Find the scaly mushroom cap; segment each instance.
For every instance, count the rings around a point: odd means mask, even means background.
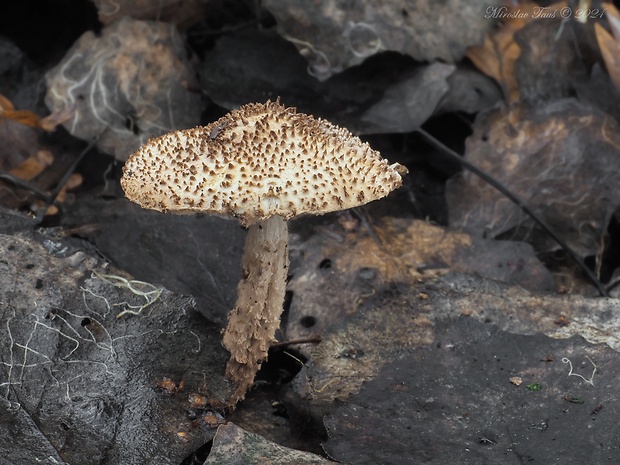
[[[405,168],[397,164],[390,165],[375,151],[345,129],[285,107],[277,102],[262,104],[247,104],[206,126],[172,132],[150,140],[133,154],[125,164],[121,184],[127,197],[145,208],[174,213],[215,213],[236,216],[245,226],[274,215],[280,215],[288,219],[303,213],[320,214],[355,207],[382,197],[400,186]]]

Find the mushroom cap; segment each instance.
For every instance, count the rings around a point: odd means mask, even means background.
[[[172,132],[150,140],[129,157],[123,169],[121,184],[128,198],[145,208],[174,213],[215,213],[237,217],[244,227],[277,214],[287,219],[303,213],[320,214],[355,207],[385,196],[402,184],[401,174],[407,169],[397,164],[390,165],[375,150],[345,129],[285,107],[278,101],[262,104],[247,104],[206,126]]]

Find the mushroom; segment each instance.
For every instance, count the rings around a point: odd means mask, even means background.
[[[203,127],[175,131],[148,141],[128,159],[123,169],[121,184],[128,199],[146,208],[173,213],[200,213],[223,214],[237,218],[248,231],[243,257],[243,272],[234,309],[230,312],[222,343],[231,354],[226,370],[227,377],[237,386],[229,401],[230,408],[243,399],[263,361],[267,359],[269,346],[274,341],[283,308],[288,267],[288,219],[304,213],[321,214],[355,207],[385,196],[402,184],[401,175],[408,171],[398,163],[390,165],[375,150],[345,129],[285,107],[279,101],[262,104],[248,104]]]

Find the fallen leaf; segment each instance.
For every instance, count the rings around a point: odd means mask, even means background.
[[[235,303],[237,286],[241,277],[242,254],[246,232],[236,221],[229,221],[210,216],[196,217],[181,215],[165,215],[142,209],[117,195],[113,200],[96,195],[92,196],[82,195],[76,199],[76,203],[64,213],[61,219],[63,229],[69,230],[87,225],[92,225],[91,231],[78,233],[92,241],[103,255],[138,279],[146,281],[166,283],[166,287],[179,294],[193,296],[196,300],[196,309],[209,319],[221,325],[225,325],[227,315]]]
[[[438,63],[433,63],[401,76],[394,82],[387,85],[380,100],[367,109],[361,116],[361,133],[404,133],[411,132],[418,128],[432,116],[449,89],[447,79],[456,70],[455,66]]]
[[[14,107],[11,101],[7,98],[0,94],[0,114],[5,111],[13,111]]]
[[[2,410],[4,421],[0,423],[0,451],[7,462],[21,464],[49,461],[95,465],[107,460],[116,463],[143,463],[152,459],[164,463],[177,463],[214,436],[214,430],[193,426],[187,415],[187,395],[180,391],[166,395],[156,388],[158,381],[168,378],[183,382],[189,391],[208,392],[209,405],[219,409],[230,390],[223,375],[228,353],[221,347],[219,332],[192,310],[192,299],[175,295],[159,286],[136,281],[68,244],[45,238],[46,247],[65,254],[63,259],[50,254],[36,241],[0,234],[0,314],[5,322],[0,329],[0,367]],[[116,318],[124,310],[131,310],[135,314]]]
[[[38,122],[38,127],[46,131],[51,132],[55,130],[57,126],[62,124],[68,120],[73,118],[76,110],[75,106],[70,105],[58,111],[42,118]]]
[[[274,465],[286,465],[290,464],[309,465],[324,465],[333,464],[333,462],[317,455],[284,447],[267,440],[259,435],[244,430],[232,423],[229,423],[218,427],[217,432],[214,437],[211,451],[204,465],[226,464],[235,465],[261,465],[267,463]]]
[[[34,157],[41,148],[38,139],[38,133],[35,128],[21,124],[9,118],[4,118],[0,116],[0,139],[2,142],[0,145],[0,169],[4,171],[8,171],[17,167],[30,157]]]
[[[434,344],[402,352],[385,363],[375,378],[365,383],[358,393],[334,404],[323,421],[330,437],[323,445],[329,456],[339,461],[352,464],[377,463],[392,465],[419,463],[442,465],[448,463],[489,463],[518,464],[524,461],[552,463],[559,457],[570,457],[569,463],[596,463],[620,460],[620,450],[599,445],[613,443],[617,430],[616,419],[620,406],[613,388],[620,359],[620,355],[605,345],[593,346],[577,337],[565,340],[556,340],[540,335],[517,335],[505,333],[492,325],[460,318],[440,326]],[[590,358],[610,370],[608,375],[595,374],[593,386],[582,379],[568,375],[569,367],[564,363],[543,364],[536,359],[539,350],[553,350],[576,362]],[[506,373],[530,372],[525,381],[527,385],[518,389],[506,382]],[[566,392],[588,404],[568,407],[562,396]],[[596,405],[605,398],[605,408],[609,407],[614,411],[594,410],[586,405]],[[592,376],[592,365],[578,368],[586,380]],[[591,416],[598,413],[594,433]]]
[[[577,99],[582,103],[590,105],[613,117],[620,122],[620,93],[615,87],[602,62],[594,64],[588,78],[584,79],[573,80],[573,85],[576,91]]]
[[[308,359],[299,375],[292,382],[293,392],[310,405],[317,416],[336,399],[345,401],[360,389],[364,382],[378,377],[383,366],[425,346],[433,346],[438,338],[447,351],[456,345],[443,337],[447,323],[462,320],[494,325],[506,333],[529,335],[538,333],[562,340],[578,334],[591,343],[606,344],[616,350],[620,350],[617,328],[620,324],[620,312],[615,300],[586,298],[576,295],[557,295],[493,281],[492,269],[502,270],[491,263],[488,268],[489,278],[480,278],[475,271],[447,271],[456,267],[460,250],[474,249],[466,263],[489,262],[494,255],[478,256],[476,251],[492,245],[490,240],[473,247],[472,237],[447,232],[433,226],[439,234],[431,234],[418,225],[398,235],[385,219],[376,229],[376,238],[359,235],[337,237],[334,233],[312,240],[300,250],[292,249],[292,257],[300,253],[304,263],[296,267],[288,289],[292,292],[286,334],[291,339],[321,335],[319,346],[297,349]],[[532,260],[523,266],[524,272],[540,273],[541,265]],[[571,322],[558,326],[558,320]],[[536,352],[536,362],[540,362],[540,353]],[[526,373],[519,371],[518,375],[525,379]],[[506,376],[502,373],[501,382],[505,384]]]
[[[609,24],[612,31],[613,35],[608,32],[601,24],[597,23],[594,25],[597,39],[608,73],[617,91],[620,92],[620,13],[613,4],[607,3],[604,6]]]
[[[485,33],[484,42],[480,45],[473,45],[467,48],[466,55],[480,71],[495,79],[503,90],[505,98],[508,102],[515,102],[519,100],[519,91],[514,70],[514,64],[521,52],[519,47],[514,40],[514,33],[526,25],[532,16],[531,14],[536,5],[532,2],[528,1],[512,7],[504,6],[489,10],[487,14],[492,14],[496,12],[506,12],[500,25],[495,31]],[[514,14],[523,10],[523,15]]]
[[[203,4],[198,0],[92,0],[97,8],[100,22],[106,26],[124,17],[130,17],[134,19],[141,20],[161,21],[175,24],[183,29],[185,29],[202,20]]]
[[[248,102],[261,101],[268,98],[274,101],[279,97],[288,105],[294,106],[310,114],[314,114],[318,110],[323,102],[319,82],[307,73],[307,63],[299,54],[293,45],[281,37],[272,29],[246,29],[234,34],[226,34],[219,38],[200,66],[200,80],[202,88],[218,105],[228,109],[236,108]]]
[[[452,271],[465,272],[520,285],[533,290],[545,290],[553,287],[552,277],[535,256],[530,246],[513,242],[485,240],[417,220],[384,218],[371,226],[371,234],[364,226],[352,232],[337,229],[318,234],[298,248],[291,245],[292,263],[297,255],[304,257],[293,271],[294,276],[289,283],[288,289],[292,294],[286,329],[287,339],[301,339],[324,334],[330,329],[341,325],[369,300],[374,299],[384,288],[417,285]],[[421,340],[425,339],[426,329],[420,320],[420,327],[415,326],[410,330]],[[429,302],[429,296],[425,289],[416,294],[416,301]],[[304,355],[309,356],[309,348],[299,348]],[[386,319],[381,325],[388,325],[390,320]]]
[[[486,32],[483,45],[472,45],[467,49],[466,56],[473,62],[475,66],[487,75],[495,79],[502,88],[507,103],[514,103],[521,100],[521,91],[517,76],[516,63],[522,52],[522,45],[515,40],[515,34],[532,22],[549,23],[549,19],[541,17],[542,12],[540,4],[527,0],[514,5],[495,8],[488,6],[487,15],[495,15],[502,19],[501,25],[493,32]],[[561,1],[548,6],[547,11],[560,12],[566,5],[566,1]],[[535,35],[531,34],[525,38],[535,40]],[[552,54],[548,59],[554,59]],[[551,41],[551,45],[556,41]]]
[[[465,113],[470,114],[475,114],[496,107],[503,98],[502,90],[493,79],[489,77],[468,65],[457,65],[456,70],[448,76],[446,80],[449,86],[449,90],[442,98],[435,114]]]
[[[484,17],[484,8],[494,5],[500,6],[501,2],[495,2],[451,0],[439,3],[427,1],[412,3],[405,0],[391,0],[380,4],[370,1],[359,1],[349,4],[333,1],[322,2],[291,0],[263,1],[263,6],[275,16],[281,35],[293,43],[310,64],[310,72],[319,79],[323,80],[350,67],[361,63],[370,56],[386,51],[394,51],[409,55],[418,61],[427,62],[438,60],[448,63],[452,63],[461,59],[467,46],[481,43],[485,32],[493,27],[494,21]]]
[[[0,94],[0,119],[5,118],[9,119],[23,125],[35,128],[40,128],[50,132],[54,131],[58,125],[72,117],[74,110],[72,107],[68,107],[58,113],[54,113],[46,117],[41,118],[36,114],[28,110],[15,110],[13,104],[5,97]]]
[[[20,124],[32,127],[39,127],[39,117],[31,111],[25,110],[5,110],[0,113],[0,117],[8,118]]]
[[[72,173],[69,177],[67,181],[58,194],[55,200],[60,203],[66,203],[71,197],[70,191],[80,186],[83,181],[83,176],[78,173]],[[57,214],[59,211],[57,205],[49,205],[45,213],[46,216],[51,216]],[[36,213],[39,209],[45,206],[45,203],[38,199],[31,205],[31,210]]]
[[[608,18],[609,24],[614,36],[617,40],[620,39],[620,12],[617,8],[613,3],[605,3],[603,4],[605,15]]]
[[[327,118],[357,134],[370,134],[412,131],[437,113],[463,111],[473,114],[482,108],[491,108],[501,97],[495,83],[485,76],[469,67],[439,63],[419,64],[407,57],[394,54],[378,55],[365,60],[363,64],[346,70],[331,79],[321,82],[308,74],[306,61],[292,44],[280,36],[272,29],[248,29],[219,38],[200,66],[201,86],[211,99],[224,108],[233,109],[249,101],[261,101],[267,98],[274,100],[278,97],[284,102],[306,113]]]
[[[53,154],[47,150],[39,150],[35,155],[31,156],[25,160],[18,166],[10,170],[9,173],[16,178],[29,181],[33,180],[51,166],[54,160]],[[62,203],[67,201],[70,197],[69,191],[79,187],[83,181],[82,175],[78,173],[72,173],[69,177],[56,197],[56,202]],[[32,212],[37,212],[42,208],[47,207],[45,215],[50,216],[58,213],[58,207],[55,205],[46,206],[46,200],[39,198],[26,199],[29,201],[29,207]]]
[[[53,163],[54,157],[50,151],[46,150],[39,150],[34,155],[29,157],[21,164],[17,167],[10,170],[10,174],[21,179],[27,180],[31,180],[37,176]]]
[[[467,49],[467,56],[474,64],[479,69],[487,75],[495,79],[502,89],[507,102],[515,102],[519,100],[518,84],[514,75],[514,63],[520,54],[520,49],[514,41],[513,36],[514,30],[510,30],[510,26],[506,25],[498,32],[493,35],[486,33],[483,46],[472,46]]]
[[[620,191],[616,188],[620,169],[620,133],[617,121],[603,113],[570,98],[534,107],[519,105],[478,115],[472,136],[466,142],[466,157],[503,184],[536,211],[546,222],[576,252],[583,257],[600,254],[605,232],[612,214],[620,204]],[[446,190],[450,222],[451,226],[479,236],[494,237],[509,233],[512,239],[530,242],[538,252],[556,250],[559,246],[536,226],[518,207],[489,185],[471,173],[465,172],[449,181]]]
[[[191,89],[196,88],[195,79],[186,51],[184,43],[174,25],[161,22],[138,21],[127,18],[122,18],[102,30],[101,36],[97,36],[91,31],[82,35],[58,65],[46,74],[47,93],[44,101],[53,114],[72,115],[63,125],[71,134],[89,142],[97,137],[97,146],[104,152],[112,154],[119,159],[124,160],[149,138],[162,134],[171,129],[197,126],[203,105]]]
[[[566,23],[558,14],[556,18],[543,18],[530,22],[514,33],[514,40],[518,45],[521,52],[513,67],[514,75],[517,80],[521,102],[528,102],[535,106],[551,101],[574,96],[574,82],[583,82],[588,80],[590,63],[597,47],[592,37],[590,24],[581,24],[577,22]],[[554,6],[554,11],[562,11],[559,6]]]

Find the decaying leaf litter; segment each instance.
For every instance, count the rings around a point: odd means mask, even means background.
[[[498,5],[453,1],[441,6],[395,0],[379,7],[361,2],[344,10],[335,1],[296,10],[284,2],[244,5],[179,2],[142,6],[96,2],[99,18],[79,40],[77,35],[44,59],[15,33],[0,41],[1,132],[12,148],[2,156],[2,311],[4,315],[2,362],[4,453],[15,463],[31,463],[34,458],[62,463],[141,463],[156,457],[165,463],[198,463],[202,460],[254,463],[276,460],[407,463],[413,460],[506,463],[561,458],[569,463],[615,460],[617,397],[614,393],[617,359],[617,300],[596,297],[597,291],[548,235],[505,199],[468,172],[454,176],[456,167],[413,131],[420,125],[513,190],[587,263],[612,295],[616,293],[617,207],[613,166],[617,155],[618,81],[614,60],[619,17],[611,5],[591,3],[588,18],[564,3],[540,11],[533,2],[521,2],[510,16]],[[224,378],[225,352],[218,332],[235,300],[244,230],[218,218],[169,217],[132,208],[117,185],[123,160],[150,136],[215,120],[233,107],[280,98],[283,103],[361,133],[385,157],[410,168],[401,189],[377,205],[314,219],[292,221],[287,308],[275,348],[248,398],[232,413],[222,407],[231,387]],[[64,184],[81,152],[73,184]],[[267,444],[271,439],[298,451]],[[449,28],[450,20],[470,27]]]

